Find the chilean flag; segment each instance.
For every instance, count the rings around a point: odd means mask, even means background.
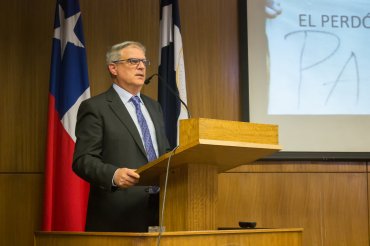
[[[81,15],[78,0],[58,0],[56,6],[54,29],[54,34],[52,48],[50,83],[48,117],[48,127],[46,153],[45,178],[44,210],[43,221],[43,230],[48,231],[84,231],[89,187],[88,183],[84,181],[74,174],[72,170],[72,161],[75,143],[76,139],[75,134],[75,127],[78,107],[82,101],[90,97],[90,91],[87,68],[86,56],[82,25]]]
[[[161,50],[160,63],[158,71],[159,76],[158,91],[158,100],[162,107],[164,115],[166,128],[166,133],[170,144],[172,148],[178,145],[178,134],[179,120],[188,118],[188,110],[180,102],[180,101],[171,91],[176,92],[183,102],[187,105],[187,99],[185,73],[182,40],[180,29],[180,20],[178,4],[178,0],[161,0],[160,7],[160,48]],[[168,89],[169,86],[172,89]]]

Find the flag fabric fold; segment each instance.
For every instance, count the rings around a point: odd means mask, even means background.
[[[178,145],[178,132],[179,120],[188,118],[187,109],[183,106],[178,98],[170,90],[176,92],[183,102],[187,104],[187,98],[185,74],[182,39],[180,29],[180,20],[178,2],[177,0],[161,0],[160,7],[160,59],[158,72],[159,76],[158,91],[158,100],[162,107],[164,115],[166,128],[166,133],[170,144],[172,148]]]
[[[89,184],[81,179],[72,172],[72,163],[75,141],[75,127],[78,107],[82,101],[90,97],[90,90],[88,78],[86,53],[84,42],[81,15],[78,0],[58,0],[56,6],[54,28],[54,36],[52,42],[52,49],[49,96],[47,142],[46,149],[44,205],[42,230],[47,231],[84,231],[85,225],[88,191],[89,193]]]

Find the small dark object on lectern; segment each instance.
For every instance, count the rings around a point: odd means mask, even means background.
[[[247,228],[251,229],[255,228],[257,223],[255,222],[239,222],[239,226],[242,228]]]

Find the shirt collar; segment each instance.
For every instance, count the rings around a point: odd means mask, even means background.
[[[113,82],[113,87],[120,97],[121,99],[125,104],[130,102],[131,97],[135,96],[133,95],[121,87],[114,83]],[[137,95],[139,98],[142,103],[142,101],[140,95],[140,93],[137,94]]]

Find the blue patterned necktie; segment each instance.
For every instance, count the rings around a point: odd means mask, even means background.
[[[141,129],[144,145],[147,155],[149,162],[156,159],[157,157],[154,149],[153,144],[148,126],[146,121],[141,110],[140,104],[141,102],[140,98],[138,96],[134,96],[129,100],[134,104],[136,111],[137,118]]]

